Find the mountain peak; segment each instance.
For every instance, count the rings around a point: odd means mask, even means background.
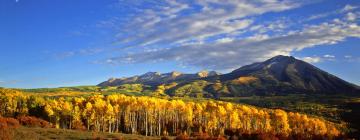
[[[200,77],[207,77],[209,72],[205,70],[203,70],[199,72],[196,74]]]
[[[295,58],[293,56],[283,55],[277,55],[271,58],[285,58],[289,59],[290,58]]]
[[[268,93],[271,88],[275,92],[280,92],[284,93],[286,92],[291,93],[299,92],[297,93],[309,92],[332,93],[352,93],[356,90],[355,86],[312,65],[303,61],[297,59],[291,56],[287,56],[279,55],[262,62],[255,63],[241,67],[228,74],[222,76],[222,81],[232,80],[244,76],[253,76],[259,79],[269,87],[266,87]]]
[[[200,77],[206,77],[219,75],[221,74],[215,71],[211,71],[203,70],[201,71],[200,71],[197,73],[196,74]]]
[[[182,75],[182,73],[177,71],[174,71],[170,72],[171,77],[177,77],[181,75]]]
[[[298,59],[296,59],[292,56],[276,55],[278,56],[275,56],[265,61],[266,62],[281,62],[288,61],[289,62],[297,60]]]
[[[148,72],[142,75],[140,76],[151,76],[160,75],[162,73],[156,72]]]

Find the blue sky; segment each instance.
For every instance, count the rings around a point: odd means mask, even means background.
[[[120,77],[137,75],[150,71],[166,72],[175,71],[190,73],[202,70],[216,70],[222,72],[228,72],[241,66],[255,62],[262,61],[277,55],[291,55],[311,63],[326,71],[353,83],[360,84],[360,27],[359,23],[360,11],[360,0],[305,0],[301,1],[287,0],[180,0],[149,1],[141,0],[73,0],[69,1],[61,0],[0,0],[0,87],[30,88],[87,85],[95,85],[111,77]]]

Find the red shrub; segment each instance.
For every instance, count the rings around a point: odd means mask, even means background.
[[[198,140],[226,140],[226,138],[221,136],[217,137],[211,137],[206,133],[199,134],[198,132],[198,134],[194,134],[195,138],[193,139]]]
[[[19,121],[13,118],[6,118],[7,123],[8,127],[17,128],[20,126]]]
[[[27,116],[21,116],[17,118],[19,120],[20,124],[25,126],[32,127],[36,127],[49,128],[52,126],[49,124],[50,123],[46,121],[35,117]]]
[[[72,128],[76,130],[86,130],[86,128],[81,121],[76,121],[72,123],[74,124],[73,125]]]
[[[6,118],[0,117],[0,127],[3,128],[18,128],[20,126],[19,121],[13,118]]]
[[[194,136],[196,140],[206,140],[210,139],[210,136],[206,133],[193,133],[193,137]]]
[[[187,135],[182,134],[178,136],[174,139],[177,140],[190,140],[189,136]]]
[[[15,133],[14,129],[20,126],[18,121],[16,119],[10,118],[4,118],[0,117],[0,139],[3,140],[9,140],[13,139],[13,138],[15,134]]]

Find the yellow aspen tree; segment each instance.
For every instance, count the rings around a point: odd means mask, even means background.
[[[72,111],[73,113],[72,108],[73,110],[72,104],[66,101],[62,101],[61,108],[62,112],[61,113],[64,118],[62,118],[68,122],[66,122],[64,121],[63,125],[65,126],[62,126],[63,128],[68,127],[70,130],[72,127]],[[64,125],[68,124],[67,125],[67,126]]]
[[[270,116],[268,112],[264,111],[264,124],[265,122],[264,127],[264,131],[267,132],[271,132],[272,131],[271,120]]]
[[[287,113],[285,111],[278,109],[277,108],[274,112],[275,121],[275,125],[276,127],[277,133],[282,133],[286,135],[288,135],[290,131],[291,130],[289,126],[288,121]]]
[[[218,134],[220,135],[224,135],[224,131],[226,126],[227,114],[226,110],[223,106],[219,105],[217,107],[216,114],[217,112],[218,123],[217,127],[218,126],[217,130],[218,128]]]
[[[115,114],[113,106],[109,103],[107,103],[105,112],[106,120],[107,122],[108,120],[108,132],[111,133],[113,128],[112,126],[114,121],[114,118]]]
[[[86,120],[87,130],[90,130],[90,126],[93,121],[94,117],[93,113],[94,109],[93,111],[93,107],[91,103],[92,102],[87,102],[84,109],[82,113],[82,115],[85,119]]]
[[[115,132],[118,132],[120,123],[121,115],[120,108],[119,104],[115,104],[114,107],[114,111],[115,117],[114,115],[115,123],[114,121],[115,125],[114,127]]]
[[[230,122],[229,120],[230,124],[230,128],[232,129],[236,129],[240,128],[240,122],[239,115],[237,111],[232,111],[234,112],[230,112]]]
[[[72,118],[73,118],[72,123],[73,128],[75,125],[75,129],[82,129],[83,125],[81,118],[81,114],[82,112],[79,106],[77,105],[75,105],[73,109]]]
[[[185,115],[186,129],[186,130],[188,134],[192,133],[189,131],[192,129],[190,129],[193,125],[193,117],[194,119],[193,111],[194,103],[188,103],[185,107],[185,112],[184,117]]]
[[[101,98],[103,97],[99,97],[95,99],[94,103],[95,115],[96,113],[95,118],[95,127],[97,131],[105,131],[103,127],[104,127],[105,119],[104,121],[105,117],[105,110],[106,102]]]
[[[226,123],[226,127],[229,128],[231,124],[231,112],[233,112],[233,104],[231,103],[225,103],[225,107],[227,114],[227,118],[226,119],[228,120],[224,123]]]

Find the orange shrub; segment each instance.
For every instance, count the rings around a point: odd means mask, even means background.
[[[20,124],[25,126],[32,127],[36,127],[49,128],[52,126],[49,124],[50,123],[46,121],[35,117],[29,116],[21,116],[17,118],[19,120]]]
[[[273,135],[275,134],[267,133],[261,133],[257,134],[255,138],[259,140],[279,140],[279,137],[277,136]],[[280,138],[282,138],[282,137],[280,135]],[[287,138],[283,138],[284,140],[285,139]]]
[[[177,140],[190,140],[189,136],[187,135],[182,134],[178,136],[174,139]]]
[[[82,131],[86,130],[86,128],[82,122],[80,121],[75,121],[74,123],[73,121],[72,129],[79,130],[84,130]]]
[[[210,136],[206,133],[199,133],[195,132],[197,133],[193,133],[193,138],[194,136],[196,140],[206,140],[210,139]]]
[[[254,82],[258,80],[258,78],[251,76],[245,76],[243,77],[239,77],[239,78],[232,81],[233,84],[250,84],[248,83]]]
[[[19,127],[20,126],[18,121],[16,119],[10,118],[6,118],[0,117],[0,139],[3,140],[9,140],[13,139],[13,138],[15,134],[15,133],[14,129]]]

